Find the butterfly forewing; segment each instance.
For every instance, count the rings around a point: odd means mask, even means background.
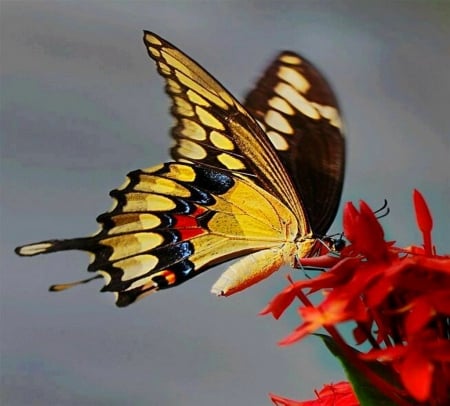
[[[155,60],[159,71],[166,81],[166,90],[172,101],[172,114],[177,122],[171,131],[176,143],[170,152],[175,160],[195,162],[249,177],[257,184],[273,194],[290,207],[301,222],[302,227],[307,225],[304,219],[304,211],[296,194],[295,189],[269,140],[253,118],[220,83],[194,61],[174,46],[155,34],[144,31],[144,40],[150,57]],[[305,234],[310,230],[304,229]]]
[[[274,146],[283,165],[294,184],[308,216],[308,220],[315,235],[321,236],[325,234],[333,221],[338,207],[343,183],[345,155],[345,144],[342,121],[337,100],[329,84],[317,68],[305,58],[285,50],[273,61],[261,77],[253,90],[249,92],[245,99],[244,106],[259,122]]]

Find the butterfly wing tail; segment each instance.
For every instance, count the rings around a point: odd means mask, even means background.
[[[89,248],[92,247],[92,239],[88,237],[86,238],[80,238],[56,240],[49,240],[28,244],[15,248],[16,254],[20,256],[33,256],[61,251],[72,250],[80,250],[89,251]],[[61,291],[83,284],[85,284],[93,280],[103,278],[101,274],[96,274],[95,276],[85,279],[73,282],[52,285],[49,287],[49,291],[56,292]]]
[[[95,276],[85,279],[73,282],[58,284],[51,285],[48,290],[52,292],[57,292],[66,290],[79,285],[88,283],[92,281],[92,280],[99,279],[103,278],[103,276],[99,274],[95,275]]]
[[[87,250],[89,243],[89,238],[73,238],[75,239],[49,240],[43,241],[35,243],[28,244],[15,248],[15,253],[20,256],[32,256],[49,253],[60,251],[73,250]]]

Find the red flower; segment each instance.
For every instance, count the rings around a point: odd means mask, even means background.
[[[360,211],[359,213],[350,201],[345,205],[343,218],[344,234],[352,244],[355,251],[361,254],[369,260],[374,261],[381,261],[386,259],[387,255],[387,245],[384,240],[384,232],[375,215],[368,205],[364,201],[360,201]]]
[[[345,235],[351,244],[341,252],[341,257],[332,268],[314,278],[292,283],[270,302],[262,314],[272,313],[277,319],[296,297],[303,303],[298,311],[303,323],[279,343],[284,345],[293,343],[322,327],[327,331],[349,360],[385,395],[405,405],[415,400],[436,405],[450,405],[450,257],[437,255],[431,239],[433,220],[423,197],[416,189],[413,196],[418,226],[423,236],[423,247],[414,246],[399,248],[385,241],[383,230],[375,215],[366,203],[360,202],[359,212],[350,202],[346,204],[344,212],[344,227]],[[386,376],[397,376],[400,387],[395,386],[382,375],[377,375],[363,364],[375,360],[383,364]],[[355,322],[353,344],[341,337],[336,328],[341,322]],[[306,266],[329,263],[329,259],[320,257],[302,260],[302,264]],[[366,353],[360,353],[351,346],[367,343],[373,348]],[[322,298],[316,306],[310,298],[316,292],[322,292]]]
[[[399,374],[402,382],[407,390],[416,400],[424,402],[429,399],[433,384],[433,379],[436,379],[442,383],[446,381],[448,386],[450,377],[448,373],[434,377],[438,365],[441,367],[450,363],[450,341],[437,337],[433,331],[429,330],[424,330],[420,335],[416,335],[409,340],[408,345],[399,345],[385,349],[379,350],[373,350],[367,354],[363,355],[362,358],[368,360],[377,360],[391,363],[393,367]]]

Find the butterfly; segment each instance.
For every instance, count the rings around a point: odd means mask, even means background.
[[[175,142],[171,150],[173,161],[129,173],[124,184],[110,193],[115,203],[113,208],[96,219],[102,227],[95,235],[80,238],[49,240],[17,247],[15,252],[22,257],[67,250],[83,250],[90,254],[89,271],[95,273],[93,277],[76,282],[51,286],[50,290],[58,291],[102,277],[106,280],[102,291],[114,292],[117,306],[126,306],[153,292],[178,285],[222,262],[240,258],[229,266],[211,289],[218,295],[229,296],[266,278],[284,265],[296,266],[299,259],[317,254],[322,245],[320,241],[334,220],[340,199],[344,175],[345,145],[342,122],[337,101],[327,81],[308,60],[292,52],[284,51],[271,63],[241,104],[210,74],[182,51],[154,33],[144,31],[143,39],[149,55],[155,62],[159,73],[165,80],[165,89],[172,102],[171,112],[176,121],[171,132]]]

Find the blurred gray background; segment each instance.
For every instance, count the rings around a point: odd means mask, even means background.
[[[435,242],[441,252],[449,252],[450,154],[449,98],[450,94],[450,2],[444,1],[95,1],[0,1],[1,113],[1,319],[1,405],[217,405],[268,405],[268,391],[296,398],[311,398],[313,389],[344,377],[337,363],[314,337],[287,348],[278,348],[275,343],[299,323],[294,311],[280,321],[256,316],[271,297],[285,285],[286,268],[266,282],[230,299],[219,300],[209,294],[209,288],[221,272],[221,267],[208,272],[181,287],[162,292],[124,309],[115,308],[112,295],[99,293],[100,281],[59,294],[47,292],[48,285],[86,277],[87,257],[82,253],[64,253],[27,259],[16,257],[12,249],[19,244],[50,238],[83,236],[96,230],[95,217],[110,207],[109,190],[121,184],[127,171],[168,160],[170,117],[168,111],[169,102],[153,63],[149,59],[141,39],[143,29],[153,30],[186,51],[239,97],[244,95],[269,61],[280,49],[291,49],[307,56],[327,75],[339,97],[348,129],[348,159],[343,201],[363,199],[375,208],[387,197],[392,213],[382,221],[388,237],[406,245],[420,242],[411,207],[411,189],[419,188],[429,201],[435,218]],[[340,213],[331,231],[341,231]]]

